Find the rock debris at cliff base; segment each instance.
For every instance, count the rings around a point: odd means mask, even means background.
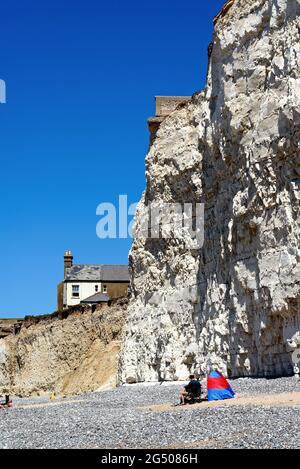
[[[197,251],[188,248],[191,240],[187,233],[186,239],[135,239],[130,255],[133,298],[130,303],[128,320],[124,333],[119,368],[119,382],[132,382],[185,379],[191,370],[205,371],[209,365],[215,365],[231,376],[279,376],[293,374],[291,351],[297,345],[294,339],[300,328],[300,252],[299,248],[300,222],[300,78],[300,2],[296,0],[236,0],[216,22],[206,87],[203,92],[195,94],[192,101],[174,112],[161,124],[146,160],[147,187],[138,207],[136,224],[139,229],[150,203],[205,203],[205,239],[203,248]]]

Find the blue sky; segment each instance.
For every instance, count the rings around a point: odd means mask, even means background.
[[[0,79],[5,80],[7,87],[7,104],[0,104],[0,142],[1,182],[0,186],[1,226],[0,234],[1,288],[0,317],[20,317],[26,314],[42,314],[55,311],[56,305],[56,285],[63,277],[63,251],[72,248],[77,263],[126,263],[131,240],[99,240],[96,235],[96,206],[102,202],[118,202],[118,194],[128,194],[129,203],[138,201],[145,187],[144,163],[148,145],[147,117],[154,114],[154,95],[189,95],[204,87],[207,65],[207,48],[212,36],[212,20],[225,1],[174,0],[128,1],[70,0],[11,0],[1,5],[0,56]]]

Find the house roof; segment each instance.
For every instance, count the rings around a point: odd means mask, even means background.
[[[81,304],[91,304],[106,303],[110,301],[110,297],[108,295],[101,293],[97,293],[81,301]]]
[[[66,269],[66,274],[65,281],[85,281],[108,282],[129,282],[130,280],[128,266],[126,265],[74,265],[70,268]]]
[[[130,281],[129,271],[127,265],[103,265],[102,268],[102,280],[105,281]]]

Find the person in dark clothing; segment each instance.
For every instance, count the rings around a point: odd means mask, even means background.
[[[12,406],[12,402],[9,395],[6,395],[5,397],[5,401],[4,403],[0,403],[0,408],[10,407]]]
[[[189,383],[181,390],[180,395],[180,404],[183,405],[190,402],[195,402],[195,401],[200,399],[201,401],[201,385],[200,380],[196,379],[195,375],[190,375],[189,379],[190,379]]]

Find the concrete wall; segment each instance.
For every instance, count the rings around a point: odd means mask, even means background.
[[[83,300],[97,293],[95,287],[98,286],[98,292],[101,292],[101,282],[74,282],[70,283],[65,283],[65,287],[66,295],[67,306],[73,306],[78,304]],[[79,298],[77,298],[73,297],[72,292],[72,286],[75,285],[79,285]]]
[[[123,282],[124,283],[98,282],[73,282],[71,283],[65,283],[64,286],[64,303],[68,306],[73,306],[79,304],[83,300],[97,293],[95,287],[98,286],[98,292],[106,293],[112,300],[127,295],[129,283]],[[72,294],[72,285],[79,285],[79,298],[74,298]],[[105,291],[105,285],[106,287],[106,292]]]
[[[62,311],[64,306],[64,282],[61,282],[57,287],[57,309],[58,311]]]
[[[120,298],[121,297],[127,296],[128,292],[129,283],[105,283],[104,281],[103,285],[107,286],[107,292],[108,296],[112,299]]]

